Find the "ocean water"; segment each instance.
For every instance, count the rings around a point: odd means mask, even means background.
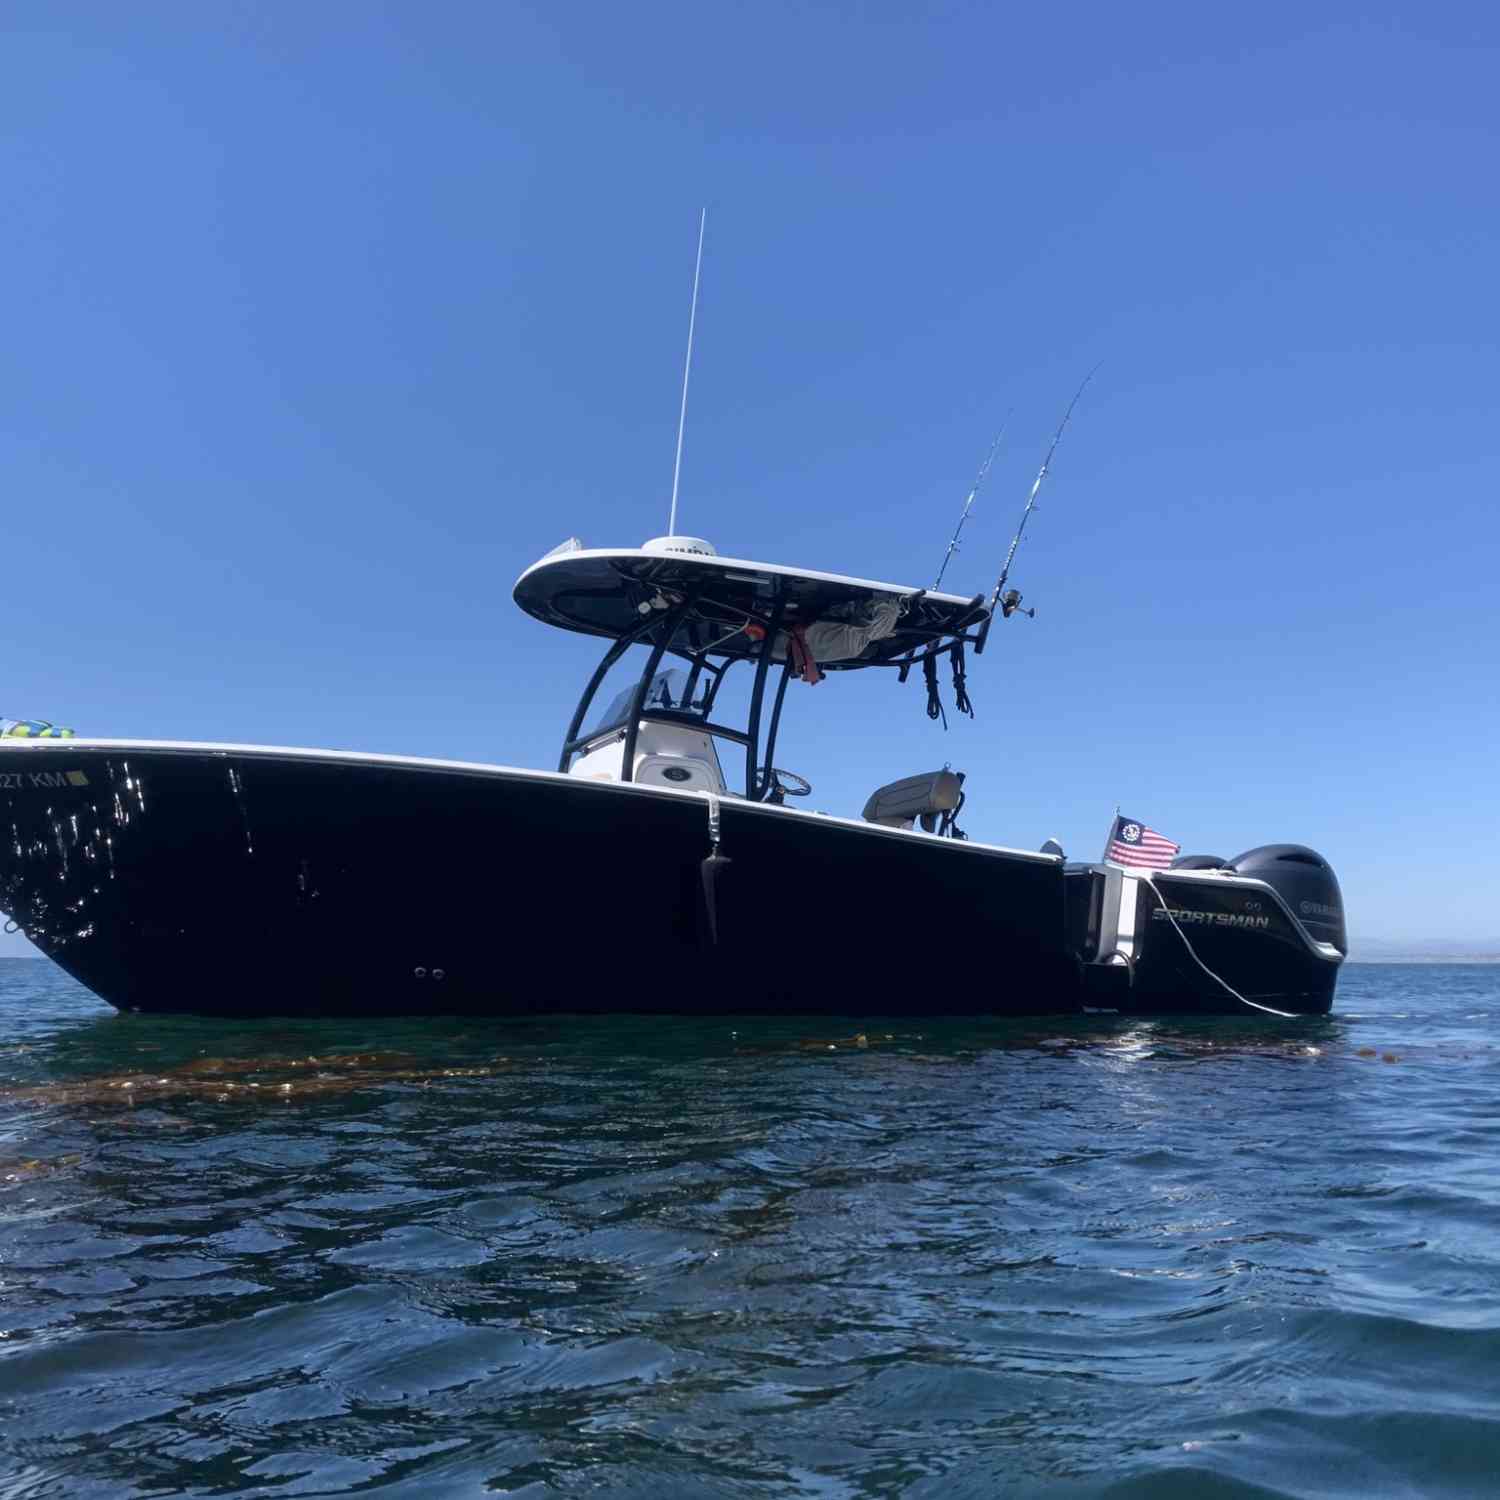
[[[116,1016],[47,963],[0,959],[0,1493],[9,1498],[186,1495],[1032,1496],[1463,1496],[1500,1494],[1500,966],[1348,967],[1332,1018],[1322,1020],[898,1022],[853,1035],[847,1023],[566,1019],[505,1023],[252,1024]]]

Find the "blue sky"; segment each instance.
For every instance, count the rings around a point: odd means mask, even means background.
[[[43,716],[103,735],[266,741],[548,765],[596,648],[533,623],[509,602],[515,575],[564,536],[631,546],[665,528],[698,208],[710,209],[679,523],[731,554],[929,584],[975,469],[1007,409],[1011,429],[947,581],[961,592],[989,586],[1052,428],[1081,376],[1099,360],[1015,569],[1038,618],[1006,622],[969,676],[978,716],[944,734],[924,718],[920,687],[871,672],[796,691],[780,760],[815,781],[814,805],[854,814],[875,784],[947,761],[968,771],[973,835],[1096,857],[1116,803],[1194,849],[1225,854],[1284,838],[1320,847],[1340,870],[1356,934],[1484,939],[1500,934],[1496,564],[1500,559],[1500,193],[1500,23],[1491,7],[915,6],[9,5],[0,21],[0,277],[6,309],[0,396],[5,635],[0,714]]]

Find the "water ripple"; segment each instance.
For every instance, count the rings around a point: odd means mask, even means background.
[[[296,1024],[108,1017],[45,964],[0,966],[0,1373],[0,1488],[12,1497],[256,1493],[560,1494],[1226,1496],[1487,1494],[1500,1467],[1500,1427],[1489,1392],[1500,1361],[1500,1181],[1495,1178],[1498,970],[1350,970],[1359,1015],[1306,1022],[892,1024],[876,1034],[834,1035],[819,1021]]]

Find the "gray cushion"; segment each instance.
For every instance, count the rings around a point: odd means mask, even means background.
[[[921,818],[931,818],[957,809],[961,796],[962,774],[943,769],[902,779],[880,788],[870,797],[863,811],[863,819],[886,826],[900,827]]]

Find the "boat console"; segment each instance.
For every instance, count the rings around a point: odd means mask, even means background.
[[[635,684],[619,693],[583,737],[583,743],[566,769],[569,775],[599,781],[630,781],[726,795],[728,791],[713,734],[708,727],[708,703],[700,691],[695,697],[684,671],[674,668],[658,672],[649,685],[635,721],[636,731],[629,774],[625,774],[625,746],[636,694]]]

